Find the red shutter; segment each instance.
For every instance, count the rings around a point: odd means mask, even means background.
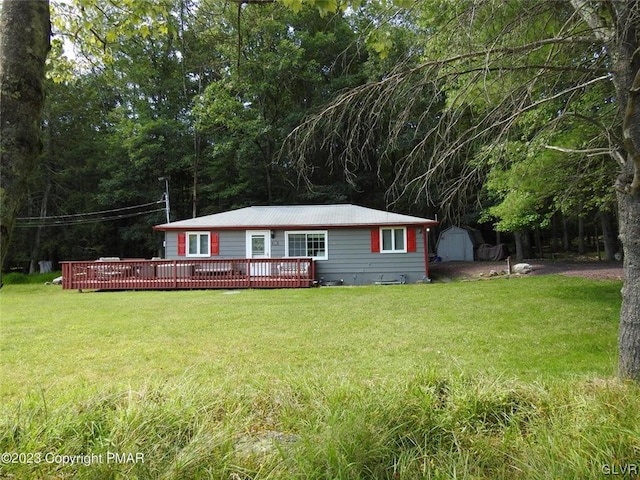
[[[408,229],[407,227],[407,252],[416,252],[416,229],[414,228],[409,227]]]
[[[376,228],[371,230],[371,251],[372,253],[376,253],[380,252],[380,234],[379,229]]]
[[[211,256],[215,256],[219,255],[219,234],[216,232],[211,232],[210,235],[210,254]]]
[[[179,233],[177,237],[177,252],[178,256],[186,256],[186,234],[184,233]]]

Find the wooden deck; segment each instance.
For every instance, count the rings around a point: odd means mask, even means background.
[[[272,288],[301,288],[315,286],[315,266],[312,258],[297,258],[295,259],[232,259],[200,260],[196,259],[174,260],[165,260],[72,261],[62,262],[63,289],[92,290],[207,289]]]

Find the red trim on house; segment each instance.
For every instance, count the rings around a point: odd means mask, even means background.
[[[408,228],[407,229],[407,252],[412,253],[417,251],[416,238],[416,228],[410,227]]]
[[[186,256],[186,234],[184,233],[179,233],[177,237],[177,255],[182,256]]]
[[[211,256],[215,256],[219,255],[219,234],[216,232],[211,232],[210,235],[210,254]]]
[[[372,229],[371,230],[371,252],[374,253],[379,253],[380,251],[380,234],[379,229],[375,228],[374,228]]]
[[[429,260],[428,241],[429,229],[429,225],[424,225],[423,230],[423,243],[424,251],[425,273],[425,278],[429,280]]]

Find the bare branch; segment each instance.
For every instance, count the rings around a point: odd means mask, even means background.
[[[594,35],[601,41],[606,42],[610,42],[614,36],[614,32],[613,28],[607,25],[606,21],[596,10],[596,8],[592,2],[585,0],[570,0],[570,2],[576,11],[591,28]]]
[[[522,115],[549,104],[558,103],[556,115],[550,108],[550,126],[560,121],[567,105],[600,82],[611,82],[612,77],[604,55],[588,55],[588,47],[583,58],[573,54],[566,46],[582,44],[592,46],[601,43],[601,37],[580,33],[584,25],[574,11],[552,37],[505,46],[501,29],[491,47],[468,50],[439,59],[430,59],[414,66],[401,65],[383,78],[344,92],[314,115],[307,117],[285,140],[280,153],[295,159],[304,180],[310,183],[318,157],[326,158],[326,166],[333,171],[341,170],[346,178],[354,183],[360,169],[371,169],[391,180],[386,196],[392,201],[400,196],[415,195],[439,206],[445,216],[454,217],[460,205],[474,202],[490,168],[484,159],[498,155],[499,150],[513,135]],[[527,37],[512,36],[515,42]]]
[[[582,154],[588,157],[603,155],[607,155],[612,158],[622,166],[626,164],[624,157],[620,151],[615,149],[609,148],[574,149],[550,145],[545,145],[545,148],[552,150],[558,151],[563,153],[576,154]]]
[[[570,153],[583,154],[587,156],[594,156],[606,154],[612,154],[612,150],[609,148],[603,148],[581,149],[574,149],[556,146],[550,145],[545,145],[545,148],[565,153]]]

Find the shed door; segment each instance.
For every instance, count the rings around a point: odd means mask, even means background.
[[[462,261],[469,260],[467,253],[466,243],[467,243],[467,233],[454,233],[447,236],[450,243],[450,260],[457,261]]]

